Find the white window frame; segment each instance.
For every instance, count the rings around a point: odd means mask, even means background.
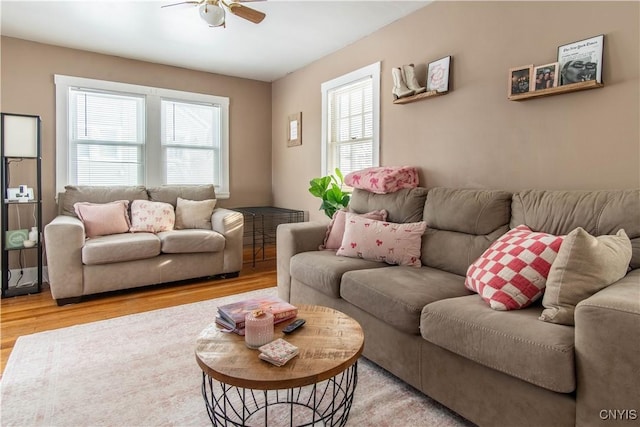
[[[376,62],[321,84],[322,102],[321,156],[321,176],[332,175],[334,168],[330,171],[329,160],[329,136],[330,136],[328,111],[329,103],[328,95],[331,90],[353,83],[368,77],[372,78],[373,89],[372,98],[373,107],[372,140],[372,166],[379,166],[380,162],[380,84],[381,62]]]
[[[97,90],[120,92],[135,94],[145,96],[146,124],[146,143],[143,151],[144,161],[144,186],[158,186],[163,184],[164,167],[163,154],[163,148],[161,142],[161,98],[167,98],[187,102],[214,104],[220,106],[220,182],[214,184],[217,198],[225,199],[230,197],[229,178],[229,98],[219,96],[115,82],[69,76],[61,75],[55,75],[54,80],[56,88],[56,186],[57,192],[63,192],[65,186],[71,184],[69,161],[69,88],[76,87]]]

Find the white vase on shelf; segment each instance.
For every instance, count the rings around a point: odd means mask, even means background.
[[[29,233],[28,234],[29,240],[30,240],[37,243],[39,239],[38,238],[38,228],[34,226],[35,227],[31,227],[31,229]]]

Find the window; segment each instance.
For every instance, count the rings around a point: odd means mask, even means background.
[[[379,62],[322,84],[322,175],[330,174],[338,167],[344,175],[365,168],[379,165],[379,118],[380,64]]]
[[[56,75],[57,177],[57,190],[62,191],[65,185],[142,185],[183,184],[214,184],[217,197],[229,198],[228,127],[228,98],[120,83]]]

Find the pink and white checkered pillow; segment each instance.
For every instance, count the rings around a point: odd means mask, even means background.
[[[524,308],[542,296],[551,266],[557,255],[565,236],[556,236],[545,233],[531,231],[527,226],[521,225],[506,233],[497,240],[468,268],[465,282],[465,286],[469,289],[476,292],[496,310],[510,310]]]
[[[419,179],[416,167],[402,166],[400,167],[373,167],[350,173],[346,175],[344,180],[345,184],[353,188],[363,189],[378,194],[384,194],[394,192],[406,188],[414,188],[418,186]]]

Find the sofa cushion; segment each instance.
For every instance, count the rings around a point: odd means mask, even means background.
[[[179,197],[190,200],[200,200],[215,199],[216,197],[214,187],[213,185],[162,185],[164,186],[152,187],[147,188],[148,198],[153,201],[168,203],[175,207],[177,204],[177,198]]]
[[[175,214],[176,216],[175,229],[201,229],[212,230],[211,217],[216,204],[216,199],[210,199],[199,201],[189,200],[178,197]]]
[[[403,189],[417,187],[419,182],[417,168],[408,166],[387,166],[383,167],[372,167],[350,173],[344,177],[344,181],[346,185],[354,188],[363,189],[378,194],[382,194],[391,193]]]
[[[420,267],[421,237],[425,229],[425,223],[421,222],[400,224],[374,220],[351,213],[347,213],[345,231],[342,244],[335,254],[339,256],[356,257],[396,265],[402,265]]]
[[[166,231],[158,233],[161,243],[161,252],[166,253],[184,253],[207,252],[218,252],[224,250],[225,246],[225,238],[219,233],[211,230],[189,229],[187,230],[180,230]]]
[[[341,246],[344,234],[347,210],[346,209],[342,209],[335,212],[327,228],[327,232],[323,244],[318,248],[321,250],[329,249],[336,250]],[[362,214],[359,214],[366,218],[386,221],[387,217],[387,213],[386,210],[378,210]]]
[[[422,240],[421,260],[424,265],[461,275],[465,275],[468,268],[489,246],[495,240],[507,231],[510,217],[511,193],[503,191],[474,189],[454,189],[437,187],[429,190],[424,209],[424,220],[428,226]]]
[[[551,324],[537,320],[543,308],[538,304],[516,311],[496,311],[488,307],[477,294],[469,296],[438,301],[425,306],[422,312],[420,323],[422,337],[430,342],[483,365],[553,391],[569,394],[576,389],[574,354],[574,327]]]
[[[86,241],[82,249],[82,260],[83,264],[88,265],[105,264],[151,258],[160,254],[160,240],[155,234],[149,233],[124,233],[98,237]]]
[[[122,233],[129,231],[130,224],[127,210],[129,202],[124,200],[101,204],[85,202],[78,202],[74,205],[74,209],[78,217],[82,222],[84,226],[86,235],[91,238],[99,236]]]
[[[134,232],[147,232],[156,233],[162,231],[166,231],[173,230],[175,223],[175,216],[174,207],[168,203],[160,202],[155,202],[143,200],[134,200],[131,204],[131,227],[129,231]]]
[[[334,252],[330,251],[313,251],[299,253],[293,256],[290,261],[290,272],[292,277],[312,288],[334,298],[340,298],[340,284],[344,273],[352,270],[373,269],[378,269],[389,266],[387,264],[355,258],[342,257],[336,256]]]
[[[344,274],[340,288],[340,295],[343,299],[400,330],[412,334],[419,334],[420,317],[423,308],[426,304],[443,299],[469,295],[470,293],[464,286],[464,277],[439,270],[426,267],[419,268],[403,267],[387,267],[382,269],[353,271]]]
[[[580,226],[593,236],[608,235],[616,234],[619,229],[624,229],[632,244],[632,250],[631,269],[640,268],[640,215],[634,214],[640,211],[640,190],[583,191],[557,191],[529,190],[516,193],[513,197],[511,227],[521,224],[527,225],[533,230],[558,235],[565,235]]]
[[[508,232],[497,240],[469,267],[466,278],[465,285],[469,289],[477,292],[494,310],[510,310],[519,309],[527,306],[541,297],[544,291],[548,274],[561,246],[564,236],[554,236],[546,233],[532,232],[527,226],[521,225]]]
[[[144,186],[114,186],[110,187],[96,186],[81,186],[69,185],[65,187],[65,192],[59,194],[60,199],[58,202],[61,209],[60,213],[65,215],[76,216],[73,205],[78,202],[105,203],[120,200],[127,200],[130,202],[137,199],[148,200],[148,196]]]
[[[545,308],[542,313],[540,320],[568,325],[574,325],[574,311],[577,304],[602,289],[619,280],[626,275],[631,257],[631,244],[624,230],[620,230],[616,235],[592,236],[580,227],[567,235],[551,268],[547,282],[547,288],[541,302]]]
[[[376,194],[365,190],[355,189],[352,194],[349,205],[349,211],[360,214],[372,211],[385,209],[388,214],[387,220],[391,222],[400,223],[418,222],[422,220],[424,206],[427,195],[427,188],[418,187],[416,188],[400,190],[396,192],[387,194]]]

